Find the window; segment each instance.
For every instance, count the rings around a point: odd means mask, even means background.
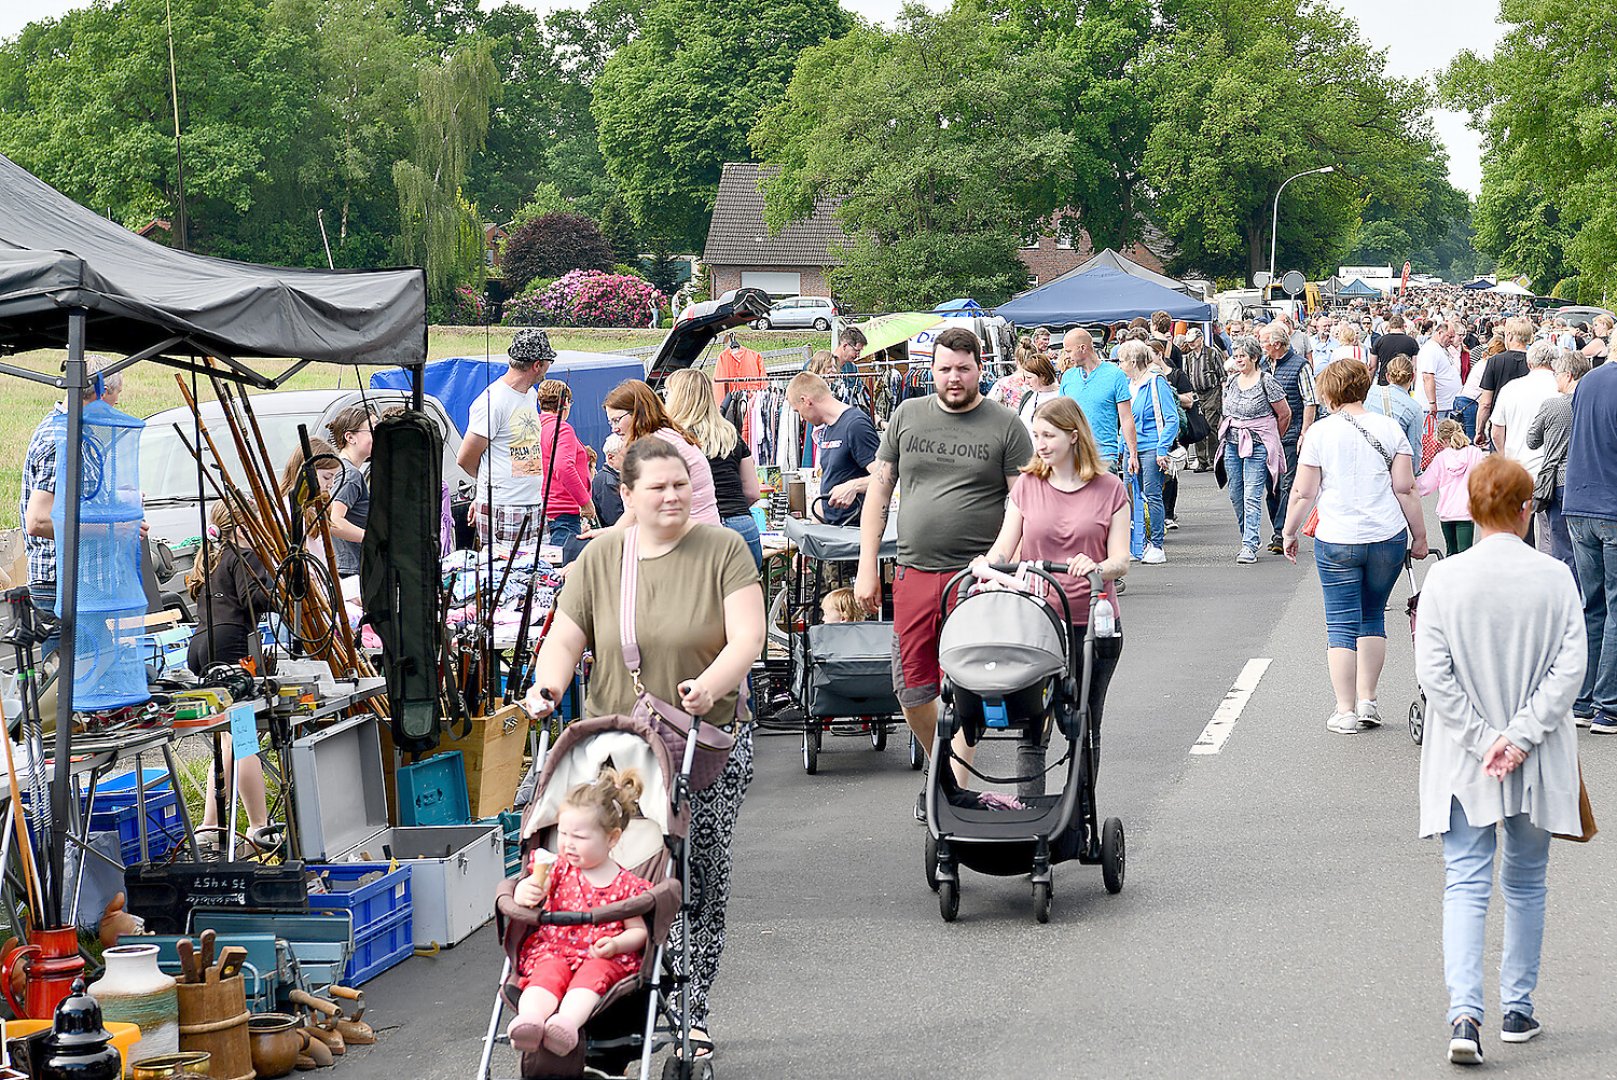
[[[1029,275],[1027,282],[1027,286],[1030,288],[1036,288],[1040,283],[1040,278],[1036,275]]]
[[[1035,250],[1039,249],[1041,241],[1041,237],[1035,236],[1022,245],[1022,250]]]
[[[1057,237],[1056,244],[1057,248],[1063,250],[1071,250],[1074,245],[1073,240],[1069,237]]]

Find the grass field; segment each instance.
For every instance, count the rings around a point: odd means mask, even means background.
[[[0,530],[18,527],[22,467],[31,434],[61,395],[57,389],[18,378],[0,376]],[[156,363],[141,363],[127,369],[119,408],[142,418],[183,404],[172,369]],[[429,359],[503,353],[515,330],[503,327],[483,328],[441,328],[429,331]],[[657,345],[667,333],[661,330],[615,330],[561,329],[549,331],[552,343],[557,349],[603,352]],[[286,383],[283,389],[314,389],[356,385],[356,368],[317,364],[305,368]],[[815,349],[829,347],[829,335],[800,332],[759,333],[742,331],[744,345],[762,351],[809,346]],[[7,358],[10,363],[40,371],[59,372],[64,354],[42,351]],[[258,361],[253,368],[274,377],[287,368],[289,361]]]

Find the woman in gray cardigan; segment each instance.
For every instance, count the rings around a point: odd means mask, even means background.
[[[1433,567],[1422,590],[1415,642],[1417,674],[1428,699],[1420,773],[1420,835],[1442,835],[1446,872],[1444,903],[1445,976],[1450,998],[1450,1062],[1480,1064],[1485,920],[1490,899],[1496,843],[1502,847],[1501,888],[1506,904],[1505,940],[1500,975],[1503,1041],[1526,1042],[1541,1030],[1530,999],[1536,986],[1544,924],[1546,873],[1551,833],[1580,833],[1579,777],[1572,705],[1581,686],[1587,658],[1578,591],[1565,565],[1523,543],[1532,514],[1533,480],[1521,465],[1495,454],[1474,469],[1469,480],[1470,503],[1479,538],[1474,547]]]

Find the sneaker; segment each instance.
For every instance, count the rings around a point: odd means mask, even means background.
[[[1164,564],[1167,560],[1164,550],[1160,547],[1152,545],[1147,547],[1142,558],[1142,563],[1149,565],[1155,565]],[[1613,730],[1617,730],[1615,726]]]
[[[1178,530],[1180,526],[1176,518],[1171,517],[1165,518],[1164,525],[1166,530]]]
[[[1591,726],[1594,716],[1594,712],[1583,712],[1579,711],[1575,708],[1573,713],[1576,727],[1587,728]]]
[[[1539,1034],[1542,1030],[1542,1026],[1534,1017],[1512,1010],[1504,1015],[1501,1028],[1501,1040],[1507,1043],[1525,1043]]]
[[[1254,564],[1257,560],[1257,555],[1254,549],[1242,546],[1235,559],[1236,563],[1241,564]]]
[[[1447,1059],[1452,1063],[1461,1064],[1481,1064],[1483,1060],[1483,1053],[1480,1040],[1480,1024],[1470,1017],[1461,1017],[1453,1023]]]
[[[1349,713],[1333,712],[1326,724],[1328,730],[1336,734],[1351,735],[1358,734],[1363,728],[1360,717],[1355,713]]]
[[[1372,700],[1362,700],[1357,703],[1356,712],[1362,726],[1368,728],[1382,726],[1383,722],[1377,701]]]
[[[1284,554],[1284,543],[1282,535],[1276,531],[1272,537],[1269,546],[1270,552],[1276,554]]]
[[[921,824],[926,824],[928,820],[926,797],[926,791],[924,787],[917,797],[914,811],[916,821]]]
[[[1617,734],[1617,716],[1600,712],[1591,718],[1589,730],[1591,734],[1604,735]]]

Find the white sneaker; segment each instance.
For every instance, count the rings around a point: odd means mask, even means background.
[[[1141,561],[1145,564],[1152,565],[1162,564],[1167,561],[1165,553],[1162,548],[1153,545],[1146,548]]]
[[[1345,735],[1357,735],[1362,729],[1360,717],[1355,713],[1347,713],[1333,712],[1326,722],[1327,729],[1333,733]]]
[[[1356,713],[1363,727],[1380,727],[1384,723],[1377,702],[1373,700],[1360,700],[1357,704]]]
[[[1257,562],[1257,555],[1253,548],[1242,547],[1235,558],[1236,563],[1241,564],[1251,564]]]
[[[1176,518],[1165,518],[1164,524],[1165,530],[1178,530],[1180,526]]]

